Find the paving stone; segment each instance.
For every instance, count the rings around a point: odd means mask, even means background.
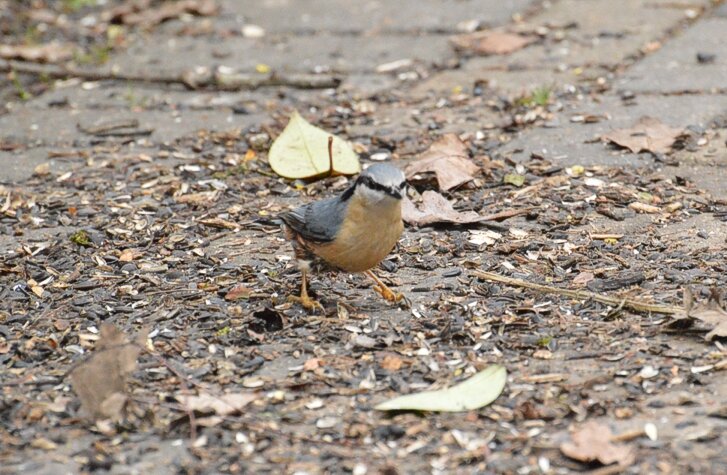
[[[572,106],[557,115],[561,126],[553,128],[538,128],[525,131],[501,149],[502,153],[518,160],[527,160],[533,152],[540,154],[563,165],[624,165],[637,166],[645,160],[653,161],[649,154],[639,155],[625,152],[597,140],[600,136],[613,129],[629,127],[639,118],[646,115],[655,117],[672,126],[685,127],[692,125],[705,126],[715,116],[724,113],[727,108],[727,96],[671,96],[665,97],[643,96],[638,98],[637,105],[625,108],[616,97],[607,97],[600,103],[584,102],[581,107]],[[611,119],[597,123],[587,124],[570,122],[570,117],[581,114],[609,115]]]
[[[3,165],[0,177],[0,183],[17,183],[31,176],[36,167],[44,163],[48,163],[50,172],[56,176],[70,170],[75,166],[82,164],[84,160],[77,157],[71,157],[63,159],[50,159],[49,154],[52,149],[45,147],[37,147],[35,148],[22,148],[13,152],[4,151],[0,151],[0,161]]]
[[[233,92],[183,89],[177,86],[164,87],[138,83],[120,84],[112,82],[100,82],[98,86],[90,90],[76,85],[54,89],[38,97],[24,103],[22,106],[39,110],[56,109],[88,109],[153,110],[190,110],[229,109],[244,106],[248,113],[254,113],[265,109],[269,103],[284,105],[291,105],[304,101],[311,101],[326,93],[320,90],[300,90],[295,92],[295,98],[279,88],[260,88],[254,91],[248,90]]]
[[[693,183],[699,188],[708,191],[715,199],[727,200],[727,186],[725,186],[725,177],[727,177],[727,151],[723,151],[721,155],[720,163],[709,165],[702,165],[694,163],[684,162],[680,162],[679,167],[669,167],[667,170],[670,176],[678,176],[684,178]],[[727,234],[723,234],[723,238],[727,237]]]
[[[225,110],[195,111],[186,111],[182,113],[178,111],[148,111],[138,112],[110,110],[105,115],[96,110],[76,110],[50,109],[41,114],[35,109],[22,107],[14,110],[12,115],[0,116],[0,136],[11,136],[32,146],[52,145],[57,146],[69,145],[78,140],[82,143],[90,143],[94,137],[86,134],[79,134],[76,124],[91,125],[100,120],[114,120],[135,119],[139,121],[139,128],[150,128],[154,130],[147,140],[156,143],[167,142],[201,129],[216,130],[227,130],[237,127],[245,127],[260,123],[262,117],[258,115],[237,115]],[[120,141],[111,138],[109,142]]]
[[[476,69],[498,67],[502,69],[513,69],[522,68],[537,69],[558,68],[562,69],[598,65],[614,67],[620,65],[628,58],[638,54],[647,43],[661,38],[666,32],[687,18],[687,12],[708,4],[704,1],[686,4],[677,9],[672,3],[643,0],[565,0],[556,3],[528,20],[528,24],[563,28],[568,25],[574,26],[563,29],[564,39],[557,41],[550,39],[541,44],[535,44],[507,56],[495,56],[473,59],[470,67]]]
[[[402,59],[409,59],[427,64],[443,60],[453,55],[446,35],[429,35],[415,36],[401,35],[368,37],[362,36],[339,36],[328,34],[312,36],[285,36],[263,39],[233,38],[220,44],[215,39],[182,37],[170,39],[160,36],[152,36],[131,46],[128,50],[112,59],[114,66],[124,71],[151,74],[181,72],[196,66],[214,67],[220,65],[231,67],[241,71],[252,72],[262,63],[279,72],[304,72],[308,73],[331,70],[344,73],[373,73],[378,65]]]
[[[485,81],[489,87],[494,89],[508,97],[515,97],[527,94],[537,88],[542,87],[561,88],[569,84],[575,84],[587,78],[592,78],[606,72],[599,70],[588,71],[579,75],[575,74],[571,71],[562,72],[551,69],[534,69],[510,71],[497,70],[489,68],[476,69],[468,62],[462,69],[443,71],[417,84],[411,92],[416,95],[423,95],[429,93],[446,96],[450,95],[455,88],[460,88],[467,93],[471,93],[476,82]]]
[[[315,32],[324,30],[334,32],[360,32],[374,30],[381,32],[424,30],[437,31],[453,31],[458,23],[475,19],[487,25],[496,25],[508,22],[513,14],[523,11],[536,2],[529,0],[460,0],[454,4],[444,0],[409,0],[389,1],[370,0],[346,3],[344,8],[339,0],[311,0],[303,2],[296,0],[267,0],[251,2],[241,2],[233,0],[227,0],[224,4],[224,12],[233,12],[227,16],[261,26],[271,32]]]
[[[662,92],[705,91],[727,89],[727,51],[724,47],[727,43],[727,18],[710,18],[699,22],[690,28],[682,35],[669,42],[659,51],[645,58],[627,72],[617,85],[622,88],[634,91]],[[700,53],[714,56],[713,62],[701,64],[696,57]]]

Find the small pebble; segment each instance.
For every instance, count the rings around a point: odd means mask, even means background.
[[[714,62],[716,58],[716,54],[702,52],[698,52],[696,57],[699,64],[709,64]]]

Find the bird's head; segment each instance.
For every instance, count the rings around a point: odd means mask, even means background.
[[[405,192],[406,186],[406,178],[402,171],[392,165],[384,163],[379,163],[371,166],[366,169],[359,175],[354,183],[344,194],[343,199],[345,200],[354,196],[361,200],[367,204],[399,204]]]

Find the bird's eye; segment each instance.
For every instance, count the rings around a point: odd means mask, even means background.
[[[405,180],[401,182],[398,186],[399,189],[403,189],[405,188],[407,184],[406,180]]]

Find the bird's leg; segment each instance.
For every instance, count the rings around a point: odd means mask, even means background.
[[[290,301],[299,303],[305,308],[312,311],[316,309],[324,310],[322,305],[317,301],[310,298],[307,292],[307,270],[301,270],[302,278],[302,282],[301,287],[300,296],[289,296],[288,299]]]
[[[395,293],[378,278],[371,270],[363,272],[368,276],[374,280],[375,284],[373,290],[378,293],[386,300],[392,303],[396,303],[400,301],[406,297],[401,293]]]

